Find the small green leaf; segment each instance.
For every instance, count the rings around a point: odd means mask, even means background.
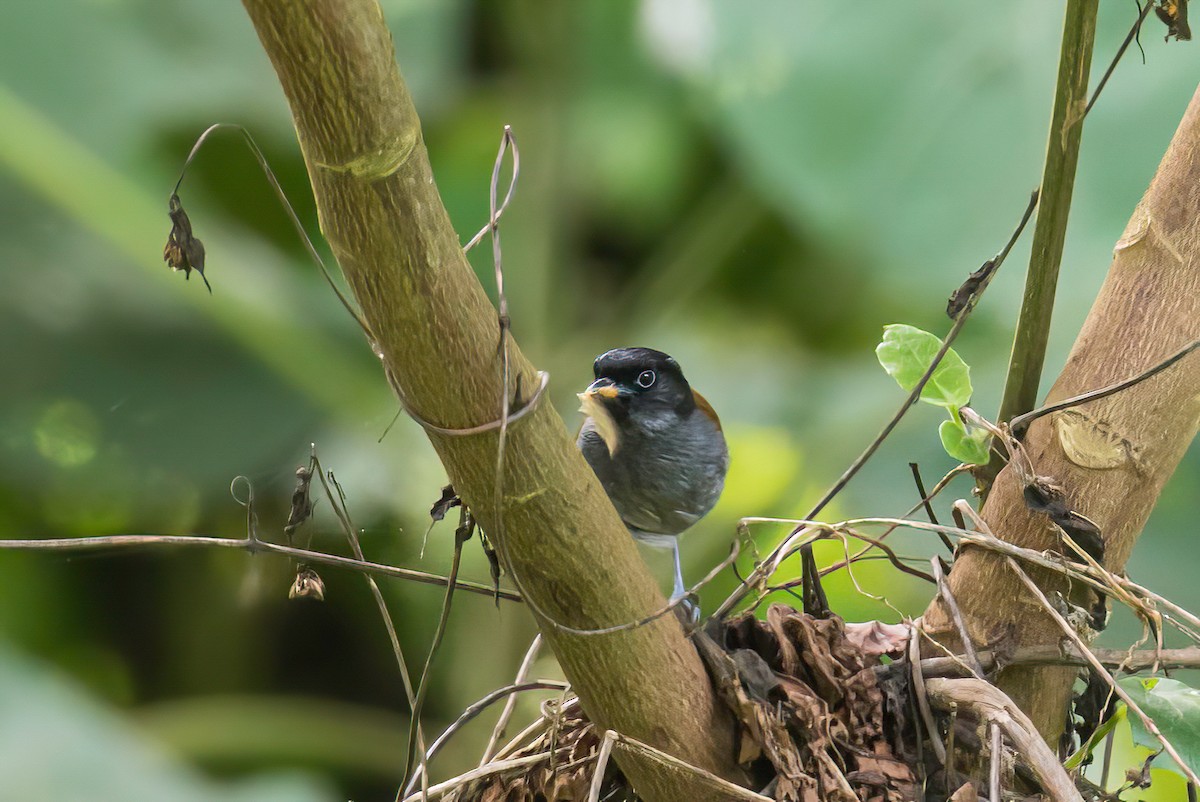
[[[939,427],[939,433],[943,447],[951,457],[964,463],[973,464],[986,464],[989,460],[990,434],[984,430],[976,430],[969,433],[962,424],[956,420],[944,420]]]
[[[942,345],[942,341],[933,334],[905,324],[892,324],[885,327],[883,339],[876,349],[876,355],[886,372],[894,378],[903,389],[911,391],[922,377]],[[934,405],[954,409],[964,406],[969,402],[972,392],[968,366],[954,350],[949,349],[921,392],[920,400]]]
[[[1127,717],[1127,707],[1124,702],[1118,702],[1112,715],[1106,720],[1094,731],[1089,739],[1073,754],[1063,764],[1068,771],[1072,771],[1081,767],[1083,763],[1116,726]]]
[[[1176,680],[1161,678],[1129,678],[1119,681],[1122,687],[1139,707],[1152,719],[1159,730],[1194,771],[1200,768],[1200,692]],[[1162,748],[1161,742],[1145,728],[1138,716],[1130,714],[1129,718],[1135,743],[1157,751]],[[1164,754],[1155,762],[1159,767],[1183,773],[1175,762]]]

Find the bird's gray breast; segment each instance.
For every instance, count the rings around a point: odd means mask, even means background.
[[[622,519],[635,535],[678,535],[710,511],[720,495],[728,465],[728,451],[722,434],[713,422],[702,414],[695,413],[682,419],[670,411],[657,419],[646,420],[642,425],[629,423],[622,426],[618,450],[612,456],[589,417],[580,433],[578,446],[598,477]]]

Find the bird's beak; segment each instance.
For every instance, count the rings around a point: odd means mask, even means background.
[[[600,378],[593,382],[585,391],[581,396],[585,395],[607,399],[614,399],[619,395],[619,391],[612,379],[606,378]]]

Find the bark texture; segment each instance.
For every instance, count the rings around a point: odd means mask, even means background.
[[[387,375],[424,419],[443,427],[471,427],[499,418],[502,387],[496,312],[466,261],[435,186],[416,113],[396,65],[390,34],[375,0],[244,0],[244,5],[275,68],[290,105],[317,204],[321,227],[365,315]],[[638,620],[665,602],[599,483],[578,452],[546,395],[533,412],[509,428],[502,529],[494,494],[497,432],[465,437],[430,435],[452,481],[487,532],[500,536],[497,545],[527,596],[553,619],[575,628],[598,628]],[[697,653],[672,615],[640,628],[604,636],[574,636],[538,621],[588,714],[601,730],[614,729],[731,780],[740,778],[733,760],[733,721],[716,700]],[[618,761],[641,795],[650,801],[702,798],[687,779],[645,758],[622,752]],[[511,347],[514,384],[527,399],[539,384],[534,369],[514,343]],[[487,168],[481,164],[480,191],[486,191]]]
[[[1156,174],[1117,245],[1107,278],[1063,369],[1048,395],[1049,403],[1109,385],[1147,369],[1200,336],[1200,90],[1192,100]],[[1121,572],[1166,480],[1170,477],[1200,427],[1200,358],[1194,353],[1171,368],[1123,392],[1035,420],[1023,441],[1037,471],[1065,489],[1069,504],[1100,527],[1106,546],[1106,568]],[[957,560],[948,581],[977,644],[1012,638],[1019,648],[1057,644],[1062,633],[999,558],[980,549],[967,549]],[[1063,729],[1075,668],[1015,667],[1002,673],[1000,684],[1053,745]],[[1044,515],[1028,512],[1015,473],[1007,468],[999,474],[982,514],[997,536],[1029,549],[1060,549],[1058,531]],[[946,606],[938,599],[926,611],[924,621],[941,642],[957,649],[958,639]],[[1058,576],[1031,570],[1031,575],[1048,592],[1068,590]]]

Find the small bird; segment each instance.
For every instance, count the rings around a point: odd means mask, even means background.
[[[675,577],[672,599],[685,595],[677,537],[711,510],[722,492],[730,458],[720,422],[711,405],[687,383],[678,363],[666,353],[646,348],[632,347],[611,350],[599,356],[594,363],[595,381],[580,395],[581,411],[588,415],[576,442],[632,535],[646,544],[673,549]]]

